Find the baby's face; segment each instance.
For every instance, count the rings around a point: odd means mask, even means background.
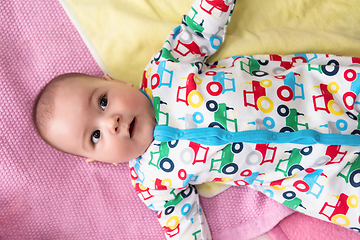
[[[156,124],[154,114],[154,110],[151,103],[144,94],[137,89],[133,88],[132,84],[116,80],[106,80],[102,78],[96,78],[84,76],[65,82],[56,93],[53,119],[49,121],[49,126],[44,136],[52,145],[62,151],[94,160],[110,163],[117,163],[126,162],[138,157],[144,153],[153,140],[153,131]]]

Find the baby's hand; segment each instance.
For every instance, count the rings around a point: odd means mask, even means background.
[[[86,161],[86,163],[90,163],[95,162],[97,161],[89,158],[87,158]]]
[[[97,160],[92,160],[94,159],[87,158],[86,160],[86,164],[87,163],[97,162]],[[111,163],[116,166],[119,164],[117,163]]]

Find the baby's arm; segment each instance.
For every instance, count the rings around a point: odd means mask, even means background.
[[[167,38],[161,51],[154,57],[156,61],[167,59],[176,62],[202,62],[214,53],[215,53],[224,40],[225,33],[225,29],[230,20],[231,14],[235,5],[236,0],[195,0],[188,15],[184,15],[181,25],[175,28]]]
[[[160,224],[166,232],[165,234],[167,239],[190,239],[204,239],[202,240],[211,239],[209,228],[199,202],[199,197],[196,189],[194,186],[190,185],[183,189],[174,189],[159,185],[157,190],[146,188],[136,183],[135,187],[139,196],[149,208],[157,211],[157,216]]]

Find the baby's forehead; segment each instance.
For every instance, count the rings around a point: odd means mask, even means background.
[[[85,88],[90,88],[95,86],[98,82],[97,78],[89,76],[82,76],[78,77],[73,77],[66,79],[60,84],[59,85],[55,91],[59,93],[60,95],[67,94],[76,94],[77,91],[80,91]]]
[[[54,99],[55,105],[59,104],[63,105],[66,102],[65,99],[70,97],[74,97],[78,95],[82,95],[84,91],[87,88],[88,82],[92,81],[90,80],[79,78],[70,78],[61,82],[54,90]]]
[[[96,77],[94,77],[86,75],[79,75],[81,76],[76,76],[70,77],[66,79],[64,79],[63,84],[65,87],[68,86],[78,86],[87,85],[95,82],[99,79]]]
[[[72,78],[65,81],[59,86],[55,92],[54,97],[53,120],[59,124],[59,122],[64,123],[71,119],[73,121],[75,121],[77,117],[73,118],[73,116],[78,116],[79,114],[83,114],[89,111],[89,106],[91,97],[93,92],[97,85],[93,84],[94,80],[85,77],[83,78]]]

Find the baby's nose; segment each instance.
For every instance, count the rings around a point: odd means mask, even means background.
[[[119,130],[119,125],[120,119],[121,118],[117,117],[116,118],[114,129],[114,130],[116,134]]]
[[[120,116],[112,116],[108,118],[108,120],[107,124],[111,132],[116,133],[118,133],[120,129],[119,130],[120,124]]]

